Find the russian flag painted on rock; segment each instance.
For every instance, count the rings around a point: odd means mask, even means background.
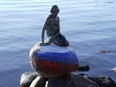
[[[32,65],[32,66],[42,77],[46,77],[48,78],[60,76],[77,70],[79,66],[79,64],[77,56],[75,52],[72,48],[68,47],[60,47],[53,45],[45,46],[41,46],[38,44],[36,44],[30,51],[30,61]]]

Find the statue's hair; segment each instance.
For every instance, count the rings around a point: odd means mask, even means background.
[[[50,11],[51,13],[55,13],[60,11],[57,5],[53,5]],[[58,9],[53,9],[56,8]]]

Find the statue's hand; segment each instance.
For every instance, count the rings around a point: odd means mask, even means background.
[[[40,43],[40,46],[46,46],[51,44],[48,42],[46,43]]]
[[[46,45],[42,42],[41,44],[40,42],[40,46],[44,46]]]

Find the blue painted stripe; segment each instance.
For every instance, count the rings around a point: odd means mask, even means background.
[[[61,53],[47,52],[42,53],[34,52],[33,54],[37,59],[41,59],[54,62],[61,62],[71,64],[79,64],[77,56],[75,52],[70,51],[65,53]]]

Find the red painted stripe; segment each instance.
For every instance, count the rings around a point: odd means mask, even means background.
[[[75,71],[78,69],[79,65],[75,64],[67,64],[59,62],[52,62],[44,60],[34,60],[33,63],[34,61],[33,67],[34,67],[36,71],[41,72],[47,75],[51,75],[56,76],[65,74],[70,72]]]

